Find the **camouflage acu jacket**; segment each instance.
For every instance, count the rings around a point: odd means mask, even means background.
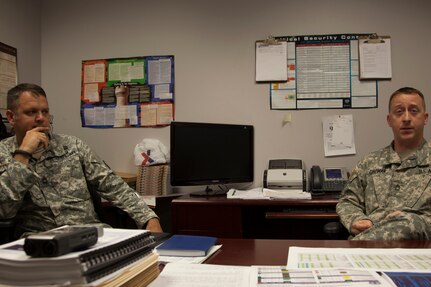
[[[402,161],[399,156],[393,149],[391,145],[372,153],[360,162],[351,173],[348,183],[343,191],[337,207],[337,212],[343,225],[349,230],[353,221],[364,219],[373,221],[373,227],[357,235],[354,239],[370,239],[374,240],[381,239],[431,239],[431,147],[425,140],[423,145],[416,151]],[[387,215],[398,210],[402,212],[398,216],[387,218]]]
[[[139,227],[143,226],[148,220],[157,216],[124,181],[111,170],[106,165],[90,148],[79,139],[72,136],[53,134],[48,148],[38,160],[31,159],[28,167],[14,159],[11,155],[17,145],[15,136],[0,142],[0,219],[15,218],[17,223],[17,234],[51,229],[62,225],[85,224],[101,224],[94,209],[88,186],[95,188],[101,197],[111,202],[128,213],[136,222]]]

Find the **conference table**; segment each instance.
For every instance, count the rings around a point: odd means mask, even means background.
[[[286,265],[288,256],[289,247],[293,246],[302,247],[340,248],[431,248],[431,240],[417,241],[419,240],[399,241],[361,241],[339,240],[295,240],[273,239],[226,239],[222,238],[217,242],[223,246],[214,254],[207,259],[204,263],[209,264],[251,266],[252,265]]]

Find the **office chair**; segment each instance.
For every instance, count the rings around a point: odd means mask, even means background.
[[[108,202],[102,202],[101,198],[95,189],[90,186],[89,185],[89,189],[92,200],[93,201],[94,209],[100,221],[108,224],[114,228],[121,228],[136,229],[137,226],[134,220],[124,211]]]
[[[3,244],[11,241],[14,239],[13,236],[15,224],[14,219],[9,219],[7,220],[0,220],[0,244]]]
[[[323,231],[329,239],[336,240],[344,240],[348,239],[349,235],[350,235],[348,231],[340,222],[336,221],[337,222],[330,222],[324,225],[323,227]]]

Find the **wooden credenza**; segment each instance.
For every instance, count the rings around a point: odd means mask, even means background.
[[[224,196],[214,197],[198,197],[184,196],[173,200],[171,204],[172,222],[172,232],[176,234],[207,235],[222,238],[250,238],[295,239],[329,239],[323,231],[323,227],[326,223],[338,221],[338,216],[335,211],[335,207],[338,201],[336,197],[330,195],[317,197],[310,200],[252,200],[228,199]]]

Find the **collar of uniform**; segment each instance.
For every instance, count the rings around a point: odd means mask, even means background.
[[[420,147],[403,161],[402,162],[399,155],[393,148],[393,142],[383,150],[383,160],[382,164],[385,166],[394,164],[403,165],[403,168],[407,167],[418,166],[429,166],[431,163],[430,159],[431,155],[431,148],[427,141],[424,139]]]
[[[431,147],[429,143],[424,139],[421,147],[415,152],[417,159],[417,164],[421,166],[430,166],[431,164]]]
[[[382,157],[381,155],[382,160],[381,164],[384,166],[388,166],[393,164],[397,164],[399,165],[401,164],[401,160],[397,152],[394,151],[393,146],[393,141],[391,144],[386,147],[382,150]]]
[[[9,144],[9,148],[12,149],[9,151],[13,152],[16,149],[18,148],[18,144],[15,134],[14,136],[6,139],[5,142],[7,142]]]

